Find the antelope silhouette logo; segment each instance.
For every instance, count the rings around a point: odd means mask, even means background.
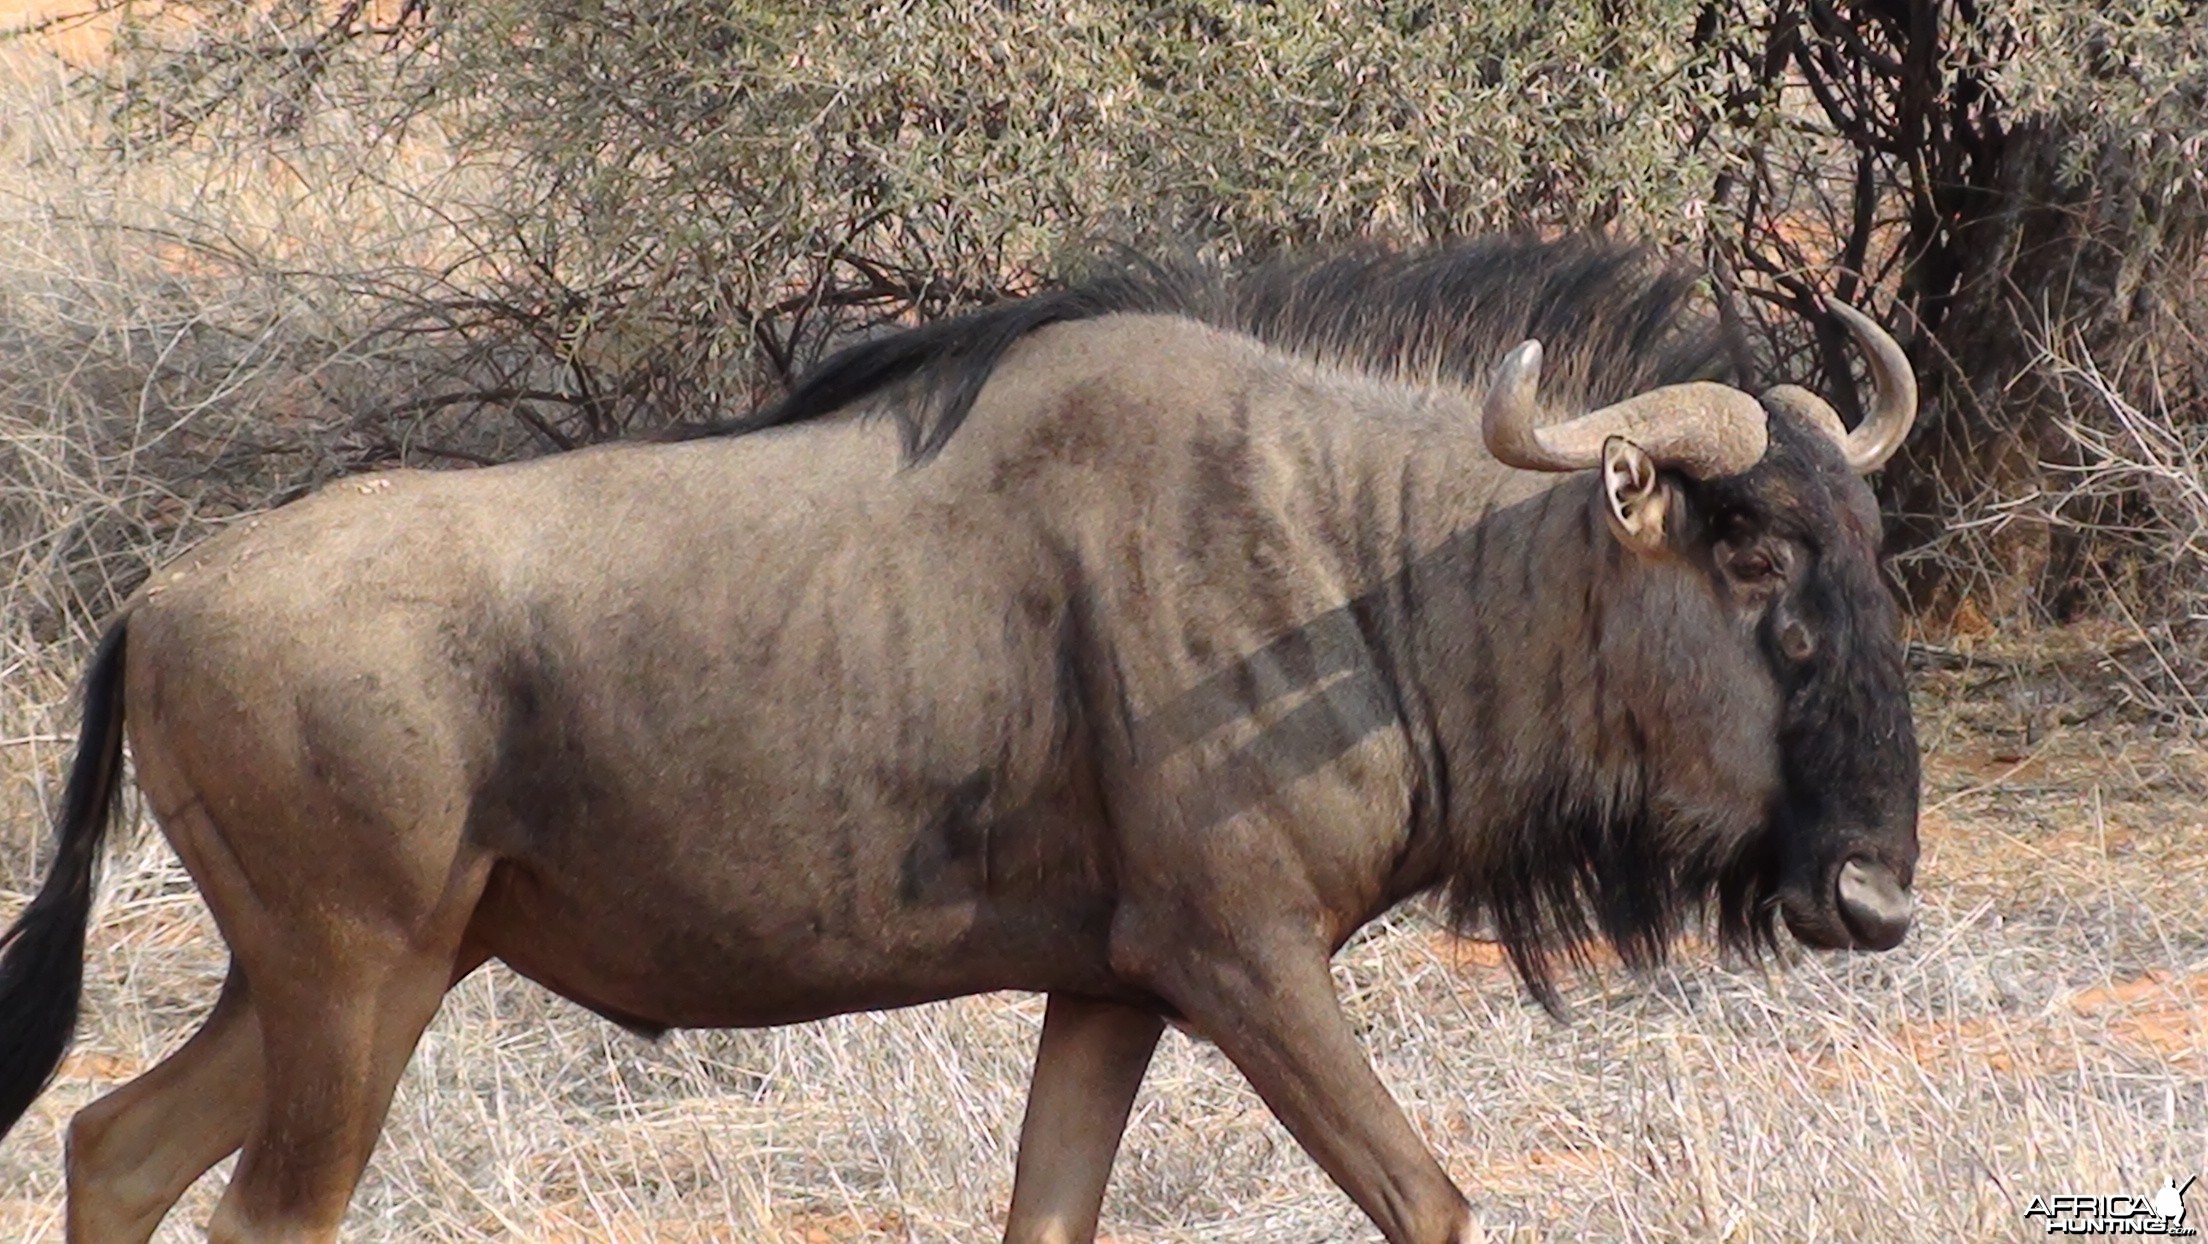
[[[2187,1208],[2183,1199],[2184,1194],[2197,1180],[2197,1174],[2181,1186],[2173,1179],[2166,1179],[2162,1188],[2152,1195],[2151,1204],[2155,1215],[2174,1224],[2182,1224]]]

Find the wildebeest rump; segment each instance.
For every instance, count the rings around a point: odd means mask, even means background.
[[[210,1232],[218,1240],[332,1239],[406,1061],[448,986],[491,957],[631,1028],[765,1025],[1006,988],[1049,993],[1005,1238],[1088,1240],[1122,1125],[1165,1017],[1219,1044],[1303,1145],[1394,1242],[1474,1239],[1466,1204],[1374,1075],[1335,1003],[1327,959],[1361,924],[1409,896],[1440,889],[1458,921],[1492,927],[1531,990],[1553,1005],[1552,960],[1599,936],[1643,964],[1704,912],[1727,942],[1754,951],[1784,923],[1811,946],[1892,946],[1908,926],[1918,777],[1894,604],[1878,576],[1878,514],[1858,475],[1890,454],[1914,413],[1914,385],[1890,337],[1835,304],[1867,352],[1879,397],[1855,433],[1809,393],[1733,390],[1678,277],[1610,244],[1486,242],[1411,257],[1366,252],[1226,277],[1141,265],[1084,286],[852,347],[761,416],[678,443],[616,445],[495,469],[353,478],[225,533],[155,575],[114,622],[87,676],[84,732],[60,813],[61,855],[0,956],[0,1123],[13,1123],[55,1069],[74,1023],[93,869],[127,730],[141,787],[233,951],[229,978],[205,1026],[165,1063],[78,1114],[69,1132],[69,1230],[73,1240],[143,1240],[193,1178],[243,1146]]]

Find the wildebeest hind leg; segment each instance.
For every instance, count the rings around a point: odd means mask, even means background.
[[[418,679],[228,649],[234,631],[167,625],[156,610],[135,619],[128,709],[140,784],[228,945],[247,990],[259,1048],[260,1104],[247,1115],[240,1159],[207,1230],[221,1244],[333,1241],[418,1038],[467,959],[466,935],[493,861],[467,838],[469,746],[464,720]]]
[[[208,1229],[215,1244],[302,1244],[334,1240],[355,1186],[373,1149],[398,1081],[455,973],[456,948],[426,953],[389,944],[323,955],[320,970],[287,975],[280,988],[269,988],[254,976],[267,1088],[258,1118],[248,1132],[239,1164]]]
[[[260,1039],[243,979],[233,967],[218,1000],[198,1032],[155,1067],[79,1112],[71,1122],[68,1144],[67,1239],[73,1244],[143,1244],[182,1193],[208,1168],[238,1148],[260,1104]]]
[[[1016,1178],[1005,1233],[1006,1244],[1086,1244],[1094,1239],[1104,1189],[1131,1107],[1164,1023],[1155,1013],[1053,993],[1048,1002],[1020,1139]]]

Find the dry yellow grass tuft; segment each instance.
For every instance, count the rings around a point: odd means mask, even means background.
[[[0,0],[0,36],[18,36],[71,63],[82,63],[103,55],[113,34],[117,13],[114,9],[103,12],[90,0]]]

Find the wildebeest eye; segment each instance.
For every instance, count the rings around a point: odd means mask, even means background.
[[[1775,576],[1778,572],[1778,565],[1768,552],[1754,547],[1734,554],[1728,561],[1728,570],[1735,578],[1749,582],[1765,580]]]

